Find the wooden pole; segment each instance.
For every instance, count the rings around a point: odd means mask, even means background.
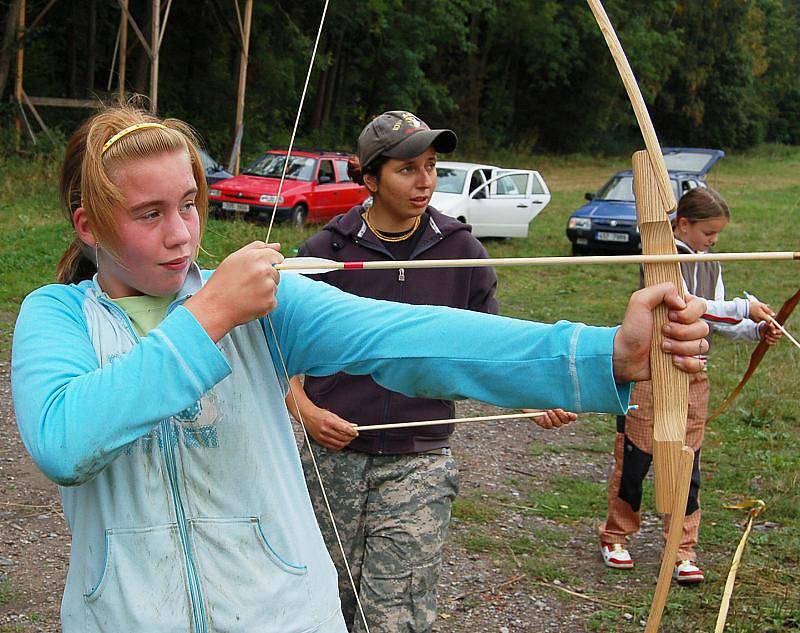
[[[18,46],[16,60],[15,91],[14,90],[15,98],[20,108],[20,113],[15,122],[15,147],[17,152],[21,150],[22,118],[23,81],[24,61],[24,46],[23,41],[25,26],[25,0],[21,0],[18,11],[17,34],[18,32],[17,42]]]
[[[246,0],[243,28],[241,32],[242,42],[242,47],[239,72],[235,129],[235,138],[240,138],[243,123],[243,116],[246,88],[246,83],[249,49],[249,45],[252,17],[253,0]],[[238,175],[240,168],[240,157],[241,143],[235,143],[234,148],[235,156],[233,174]],[[234,0],[237,4],[238,9],[238,0]]]
[[[127,15],[128,9],[128,0],[119,0],[122,4],[122,9],[119,28],[119,52],[118,75],[118,101],[121,105],[125,102],[126,84],[127,39],[128,23]]]
[[[152,16],[151,21],[151,38],[150,42],[151,60],[150,91],[150,111],[155,114],[158,108],[158,84],[159,62],[159,44],[160,22],[160,0],[152,0],[151,5]]]

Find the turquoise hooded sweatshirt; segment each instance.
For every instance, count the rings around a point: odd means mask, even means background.
[[[336,573],[316,523],[284,401],[287,387],[282,362],[290,375],[371,374],[382,385],[410,396],[472,398],[507,407],[561,407],[575,411],[625,412],[631,385],[615,385],[612,369],[613,329],[562,322],[546,325],[442,307],[416,306],[359,298],[301,276],[284,275],[278,288],[278,306],[269,317],[236,327],[215,344],[183,304],[211,273],[194,268],[160,325],[141,338],[136,335],[126,314],[93,281],[41,287],[23,301],[13,338],[12,385],[17,421],[25,446],[45,475],[58,484],[72,537],[70,563],[62,605],[63,633],[346,632],[339,604]]]

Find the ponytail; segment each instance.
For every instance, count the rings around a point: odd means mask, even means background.
[[[355,156],[351,156],[347,162],[347,173],[350,179],[354,182],[360,185],[364,184],[362,171],[359,159]]]
[[[75,239],[63,254],[56,268],[56,279],[57,283],[68,284],[78,283],[84,280],[91,279],[97,271],[96,265],[92,258],[88,256],[86,252],[88,247],[76,237]]]

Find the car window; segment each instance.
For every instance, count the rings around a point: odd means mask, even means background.
[[[718,159],[716,150],[700,151],[695,151],[665,150],[664,159],[666,168],[670,171],[693,172],[699,174],[705,172],[709,167],[709,163],[713,164]]]
[[[275,178],[280,178],[286,161],[286,156],[282,154],[267,153],[241,172],[244,174]],[[291,156],[286,171],[286,179],[306,181],[311,181],[314,175],[316,164],[316,160],[312,158],[299,156]]]
[[[496,195],[501,196],[517,196],[524,195],[527,190],[527,184],[528,174],[514,174],[501,177],[496,183]]]
[[[596,199],[631,202],[635,201],[633,190],[633,178],[629,175],[624,176],[615,176],[604,185],[596,195]]]
[[[337,176],[337,180],[340,182],[350,182],[351,180],[347,170],[347,161],[341,160],[335,161],[335,165]]]
[[[469,193],[472,193],[479,187],[485,183],[485,178],[480,170],[476,170],[472,175],[470,179]]]
[[[321,160],[320,163],[318,175],[318,182],[323,183],[331,183],[335,182],[335,176],[333,164],[333,161],[329,160]]]
[[[462,193],[467,174],[467,170],[436,166],[437,180],[435,191],[443,193]]]
[[[546,194],[545,189],[542,180],[538,177],[536,175],[532,175],[532,181],[531,194]]]

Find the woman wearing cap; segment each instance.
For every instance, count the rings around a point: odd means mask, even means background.
[[[295,379],[287,403],[295,417],[303,420],[312,439],[312,445],[370,630],[374,631],[429,631],[436,616],[436,591],[443,543],[449,526],[452,501],[458,489],[456,464],[449,450],[453,424],[359,432],[351,426],[453,418],[455,411],[453,401],[407,397],[379,386],[370,376],[356,376],[340,373],[330,377]],[[301,248],[300,254],[344,261],[485,258],[488,254],[466,225],[428,206],[436,184],[436,154],[454,151],[457,140],[452,130],[433,130],[410,112],[392,111],[378,116],[365,127],[358,140],[358,158],[349,164],[351,177],[369,189],[373,202],[368,208],[360,205],[335,218]],[[319,278],[352,294],[414,304],[444,305],[496,314],[496,274],[491,267],[478,268],[374,270],[353,274],[345,270],[329,273]],[[362,630],[361,619],[307,450],[303,456],[308,485],[328,547],[339,569],[340,592],[345,618],[352,630]],[[558,409],[541,424],[555,427],[573,418]],[[408,341],[409,357],[423,341]],[[353,328],[358,328],[358,315],[354,315]]]

